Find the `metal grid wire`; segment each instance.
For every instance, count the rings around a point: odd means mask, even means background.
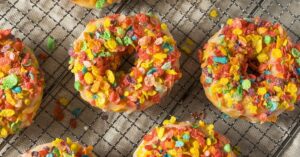
[[[282,114],[277,124],[252,124],[242,120],[237,120],[226,117],[210,104],[206,99],[199,81],[201,71],[197,56],[197,49],[203,45],[221,26],[229,17],[253,17],[258,16],[268,20],[282,23],[294,41],[299,41],[300,31],[299,9],[300,5],[299,0],[128,0],[102,10],[89,10],[73,5],[67,0],[6,0],[0,2],[0,25],[5,28],[13,28],[13,32],[35,51],[37,57],[41,54],[47,55],[47,59],[39,59],[41,67],[45,73],[46,81],[46,87],[43,102],[33,125],[25,129],[19,134],[0,140],[0,156],[16,156],[36,145],[51,141],[56,137],[70,137],[78,140],[83,144],[94,146],[94,151],[97,156],[131,156],[144,134],[148,132],[153,126],[158,125],[166,118],[171,115],[175,115],[181,120],[193,120],[191,115],[194,111],[206,113],[205,121],[215,123],[215,128],[220,132],[226,135],[239,150],[241,156],[279,156],[287,144],[293,137],[299,127],[300,119],[299,106],[292,112]],[[182,50],[181,67],[184,76],[174,87],[170,93],[160,104],[141,112],[136,112],[129,115],[125,113],[106,113],[91,107],[79,97],[78,93],[73,89],[73,75],[67,70],[68,64],[68,56],[67,52],[71,43],[79,36],[85,25],[90,19],[99,18],[111,13],[132,14],[140,12],[152,12],[160,16],[163,21],[167,23],[173,35],[178,43],[178,47]],[[59,122],[55,120],[52,114],[56,102],[61,96],[70,100],[68,105],[64,109],[65,117],[63,121]],[[77,120],[77,129],[71,129],[69,125],[69,119],[73,117],[71,113],[74,108],[82,108],[82,112]],[[46,51],[47,36],[53,36],[57,42],[57,48],[51,53]],[[131,65],[132,56],[124,60],[121,68],[128,69]],[[208,16],[212,9],[218,10],[219,16],[213,19]],[[192,51],[187,53],[187,46]]]

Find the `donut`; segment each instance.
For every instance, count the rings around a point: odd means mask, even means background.
[[[163,126],[152,129],[148,134],[144,136],[143,140],[134,153],[133,157],[206,157],[234,157],[236,156],[231,147],[227,138],[214,131],[214,124],[207,124],[203,121],[193,124],[189,122],[176,122],[176,117],[171,117],[170,120],[166,120],[163,122]]]
[[[105,111],[122,112],[124,111],[131,112],[138,110],[142,110],[154,104],[159,103],[162,97],[167,94],[177,80],[181,77],[181,73],[179,69],[179,61],[180,53],[172,36],[171,36],[165,23],[161,23],[157,17],[150,14],[139,14],[128,16],[116,14],[89,22],[80,37],[74,42],[73,47],[69,52],[70,58],[70,70],[75,76],[74,88],[80,92],[81,97],[92,105],[97,107]],[[135,60],[128,72],[119,69],[121,65],[122,58],[132,55]]]
[[[280,24],[276,24],[257,18],[247,19],[249,18],[236,18],[234,19],[229,19],[224,27],[221,28],[205,45],[203,51],[200,51],[199,56],[201,64],[202,72],[200,79],[207,97],[216,107],[226,114],[234,118],[239,118],[247,120],[254,123],[275,122],[280,114],[285,111],[289,111],[294,109],[294,104],[297,102],[299,94],[299,73],[296,72],[299,65],[293,54],[293,44],[287,34],[287,33]]]
[[[73,142],[70,138],[66,138],[66,140],[60,139],[61,138],[56,138],[55,140],[50,143],[43,144],[36,147],[32,149],[21,155],[21,157],[97,157],[92,153],[93,147],[91,146],[85,147],[81,145],[77,142]]]
[[[8,135],[18,133],[22,129],[28,126],[32,123],[38,109],[40,105],[43,93],[44,80],[43,76],[40,72],[38,62],[33,53],[31,49],[26,46],[20,39],[14,37],[9,29],[3,30],[3,28],[0,32],[0,137],[3,138],[7,137]]]
[[[120,0],[70,0],[74,3],[80,6],[88,8],[95,8],[100,9],[106,7],[115,3],[118,3],[122,1]]]

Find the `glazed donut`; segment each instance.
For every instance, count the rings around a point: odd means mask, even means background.
[[[28,48],[21,40],[16,38],[11,34],[11,30],[0,30],[0,99],[0,137],[4,138],[11,134],[14,134],[18,132],[22,129],[30,125],[32,122],[40,105],[43,93],[44,79],[39,70],[39,66],[37,60],[34,55],[31,49]]]
[[[74,3],[80,6],[88,8],[95,8],[100,9],[106,7],[115,3],[118,3],[122,1],[120,0],[70,0]]]
[[[248,19],[237,18],[228,20],[226,25],[212,37],[204,47],[204,50],[199,55],[201,62],[202,74],[200,79],[207,97],[218,109],[232,117],[245,119],[251,122],[275,122],[278,115],[287,110],[293,110],[299,95],[299,78],[297,72],[297,67],[295,58],[292,53],[292,49],[293,45],[283,27],[279,24],[273,24],[267,21],[261,20],[260,18]]]
[[[203,157],[207,156],[216,157],[236,157],[235,153],[232,151],[231,147],[227,138],[214,131],[214,124],[205,124],[202,120],[197,124],[192,124],[189,122],[183,122],[177,123],[175,117],[171,117],[171,119],[163,121],[163,126],[159,127],[156,127],[152,130],[148,134],[144,136],[143,140],[134,153],[133,157]]]
[[[53,142],[45,144],[40,145],[28,151],[21,156],[22,157],[96,157],[92,152],[93,148],[92,146],[84,147],[77,142],[73,142],[70,138],[68,138],[65,140],[57,138]]]
[[[179,69],[179,61],[180,53],[177,48],[174,40],[170,34],[166,25],[153,15],[140,14],[129,16],[114,14],[101,19],[95,20],[90,22],[80,37],[74,42],[73,47],[69,53],[71,57],[69,69],[75,74],[75,81],[74,85],[76,90],[80,92],[82,98],[92,105],[107,111],[126,111],[131,112],[137,110],[142,110],[154,104],[158,103],[163,96],[170,90],[173,85],[181,76]],[[121,63],[122,56],[131,54],[136,52],[134,66],[127,73],[118,69]]]

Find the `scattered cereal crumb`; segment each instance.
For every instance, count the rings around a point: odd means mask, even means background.
[[[79,118],[79,116],[82,111],[83,110],[79,108],[75,108],[72,112],[72,115],[77,118],[78,116]]]
[[[242,154],[239,152],[241,152],[239,147],[238,146],[234,146],[233,148],[233,152],[237,155],[238,155]]]
[[[48,55],[44,52],[43,52],[39,54],[38,57],[40,60],[45,61],[48,57]]]
[[[61,97],[58,99],[58,103],[61,105],[65,106],[69,104],[69,100],[68,99],[64,97]]]
[[[212,9],[209,14],[209,15],[211,18],[215,18],[219,16],[219,13],[217,9]]]
[[[196,112],[192,112],[194,113],[191,113],[192,117],[196,120],[201,120],[205,119],[206,116],[204,112],[199,112],[201,113]]]
[[[71,128],[74,129],[77,127],[77,122],[75,118],[70,119],[70,122],[69,123]]]
[[[87,126],[85,126],[83,127],[85,131],[87,131],[89,127]]]
[[[53,52],[53,50],[54,50],[56,46],[55,39],[53,37],[49,36],[47,39],[47,47],[48,51]]]
[[[194,50],[195,45],[194,41],[193,41],[189,38],[187,38],[181,46],[181,48],[184,52],[188,54],[192,53],[193,48]]]
[[[64,119],[64,115],[63,110],[61,106],[61,105],[56,104],[55,109],[54,107],[53,114],[54,118],[58,121],[62,121]]]

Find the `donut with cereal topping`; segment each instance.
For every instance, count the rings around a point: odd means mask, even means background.
[[[223,112],[234,118],[242,118],[254,123],[275,122],[278,116],[285,111],[289,111],[294,109],[294,104],[298,101],[299,93],[299,72],[297,72],[299,65],[299,51],[294,46],[286,32],[280,24],[275,24],[258,18],[248,19],[237,18],[228,20],[226,25],[211,38],[199,54],[202,69],[201,82],[204,88],[207,97],[215,106]]]
[[[203,121],[193,124],[189,122],[176,122],[176,117],[171,117],[170,120],[166,120],[163,122],[163,126],[157,127],[151,130],[148,134],[144,136],[143,140],[134,153],[133,157],[204,157],[208,156],[215,157],[234,157],[236,156],[230,144],[228,139],[220,134],[214,131],[214,124],[207,124]]]
[[[9,29],[5,30],[1,29],[0,32],[0,137],[3,138],[7,137],[9,135],[17,133],[24,128],[32,124],[33,120],[40,105],[43,94],[44,80],[43,76],[40,71],[38,62],[31,49],[26,46],[20,39],[14,37]]]
[[[179,63],[180,53],[173,38],[170,33],[165,23],[161,23],[159,19],[155,16],[150,14],[139,14],[128,16],[119,14],[115,14],[100,19],[89,22],[86,28],[80,37],[74,42],[73,47],[69,53],[71,57],[69,68],[75,76],[75,89],[80,92],[82,98],[91,104],[105,111],[121,112],[122,111],[132,112],[138,110],[142,110],[160,102],[161,98],[167,94],[178,79],[182,77],[179,68]],[[120,69],[122,56],[134,54],[135,61],[128,73]]]

